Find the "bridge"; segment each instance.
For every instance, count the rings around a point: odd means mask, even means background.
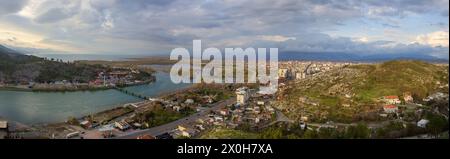
[[[151,99],[150,97],[140,94],[135,93],[130,91],[123,88],[121,88],[116,86],[112,88],[114,88],[114,89],[125,94],[136,97],[137,98],[144,99],[142,100],[147,100]]]

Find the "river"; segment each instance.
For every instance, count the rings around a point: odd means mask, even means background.
[[[66,92],[34,92],[12,91],[0,91],[0,117],[26,124],[33,124],[59,122],[65,121],[70,117],[80,117],[116,107],[120,106],[126,103],[142,101],[140,99],[124,94],[116,90],[104,90],[100,91],[88,91]],[[126,89],[133,92],[147,96],[154,97],[164,93],[172,92],[181,89],[189,87],[189,84],[175,84],[171,82],[169,74],[164,72],[159,72],[155,74],[156,78],[156,82],[146,85],[127,87]]]

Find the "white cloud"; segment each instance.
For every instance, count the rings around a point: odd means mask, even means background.
[[[106,30],[113,29],[114,27],[114,20],[109,12],[108,12],[104,18],[104,20],[102,24],[101,23],[102,28]]]
[[[367,37],[355,37],[357,38],[353,38],[352,41],[357,42],[365,43],[369,42],[369,38]]]
[[[296,40],[296,37],[288,37],[280,35],[263,35],[265,36],[260,36],[261,39],[267,41],[279,42],[283,42],[289,40]]]
[[[449,32],[447,31],[438,31],[430,33],[421,35],[420,35],[416,37],[416,42],[422,44],[429,45],[435,47],[440,46],[445,47],[449,47]]]

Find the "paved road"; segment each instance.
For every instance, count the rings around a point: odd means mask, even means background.
[[[196,121],[197,119],[202,118],[203,118],[212,110],[214,111],[223,108],[228,105],[236,102],[236,98],[234,98],[219,102],[208,108],[196,113],[184,118],[159,126],[143,130],[136,131],[122,136],[116,137],[116,139],[135,139],[139,136],[144,135],[149,135],[156,136],[170,131],[177,128],[178,125],[181,125]]]

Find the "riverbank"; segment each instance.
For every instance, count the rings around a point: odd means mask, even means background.
[[[0,91],[19,91],[28,92],[32,92],[32,90],[27,88],[22,88],[10,86],[0,86]]]
[[[31,87],[27,85],[8,85],[0,86],[0,91],[14,91],[35,92],[66,92],[87,91],[100,91],[104,90],[113,89],[117,87],[121,88],[135,86],[150,84],[156,81],[156,78],[153,77],[152,79],[145,81],[136,82],[124,84],[112,85],[91,85],[86,83],[76,84],[35,84]]]
[[[53,123],[49,123],[35,124],[29,126],[33,128],[34,132],[40,132],[35,134],[39,134],[38,138],[65,138],[66,134],[76,131],[89,133],[95,128],[115,123],[116,121],[120,121],[124,119],[129,118],[133,115],[133,112],[139,112],[152,111],[154,108],[151,101],[147,100],[143,100],[138,102],[128,103],[116,105],[112,108],[96,112],[97,113],[87,114],[76,117],[67,117],[67,120]],[[176,91],[172,92],[162,93],[154,98],[156,99],[160,99],[168,97],[176,94],[180,91]],[[84,128],[80,123],[83,121],[87,121],[91,124],[91,128]],[[187,88],[181,89],[184,91],[189,91],[195,89],[195,86],[192,85]]]

